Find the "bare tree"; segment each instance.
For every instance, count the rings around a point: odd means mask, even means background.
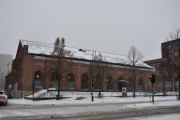
[[[69,50],[65,50],[65,40],[62,36],[62,38],[57,38],[54,44],[54,48],[52,54],[52,55],[57,56],[58,60],[57,71],[58,74],[56,78],[57,78],[58,82],[58,94],[57,99],[60,99],[60,82],[62,78],[63,73],[64,73],[68,70],[69,70],[71,66],[68,66],[68,68],[66,64],[66,69],[63,64],[64,64],[66,59],[64,58],[67,57],[73,57],[73,53]]]
[[[93,93],[93,91],[94,87],[97,91],[97,88],[99,93],[98,96],[100,98],[102,97],[101,92],[103,89],[103,84],[107,70],[107,63],[105,62],[103,57],[101,53],[100,52],[97,54],[96,55],[96,51],[93,52],[93,56],[90,66],[90,71],[92,82],[92,95]],[[92,97],[92,102],[93,100],[93,96]]]
[[[169,38],[168,36],[166,40],[168,41],[173,40],[180,38],[180,28],[177,28],[174,32],[170,32],[169,34]]]
[[[139,52],[135,46],[131,46],[128,52],[127,57],[128,60],[131,65],[132,65],[133,69],[133,78],[132,76],[133,80],[133,97],[135,97],[136,85],[136,69],[137,63],[143,59],[143,56],[140,51]]]
[[[95,70],[97,74],[97,79],[100,84],[99,98],[101,98],[101,92],[103,89],[103,81],[105,77],[106,67],[106,65],[104,61],[103,62],[103,57],[101,53],[99,52],[100,53],[96,56],[95,63],[96,61],[95,69],[97,70]]]

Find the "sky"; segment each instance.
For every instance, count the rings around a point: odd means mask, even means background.
[[[15,57],[20,39],[34,41],[49,43],[53,43],[57,37],[64,37],[66,41],[67,46],[90,49],[117,54],[124,55],[126,56],[129,49],[133,44],[143,55],[145,60],[161,58],[161,43],[166,41],[166,39],[169,35],[169,32],[175,31],[175,29],[180,28],[180,0],[0,0],[0,53],[11,54]]]

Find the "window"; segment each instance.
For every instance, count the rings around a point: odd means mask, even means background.
[[[70,75],[69,73],[67,77],[68,81],[68,89],[75,89],[75,79],[73,74],[71,72]]]
[[[142,79],[140,78],[138,82],[138,88],[140,92],[143,91],[143,86],[144,88],[143,84],[144,84]]]
[[[49,85],[53,88],[58,88],[58,86],[59,74],[57,72],[53,72],[52,75],[51,81],[51,85]]]
[[[117,82],[118,87],[117,85],[118,88],[117,89],[122,92],[122,88],[127,87],[127,85],[125,85],[129,82],[125,80],[121,77],[118,78],[118,84]]]
[[[174,50],[174,55],[177,56],[179,55],[179,51],[178,50]]]
[[[112,90],[113,88],[112,78],[113,77],[109,76],[107,78],[107,90]]]
[[[42,87],[43,73],[40,71],[36,71],[34,74],[34,76],[35,88],[39,89],[42,88]]]
[[[84,73],[81,77],[81,89],[88,89],[88,84],[89,80],[87,75],[85,74]]]
[[[96,76],[94,80],[94,89],[100,89],[101,85],[101,82],[98,76]]]

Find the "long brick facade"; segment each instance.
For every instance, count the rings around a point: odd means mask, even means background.
[[[60,90],[67,91],[65,90],[72,91],[92,91],[92,81],[94,86],[94,91],[121,91],[123,87],[127,87],[127,91],[132,91],[133,84],[132,77],[132,72],[134,68],[132,65],[119,63],[114,63],[106,61],[102,61],[103,72],[102,79],[98,79],[97,74],[98,76],[98,71],[96,70],[97,64],[96,60],[92,66],[92,60],[88,59],[73,57],[65,57],[61,58],[61,65],[58,61],[59,59],[58,57],[46,54],[39,54],[35,52],[29,52],[30,45],[24,44],[20,40],[19,44],[15,60],[14,59],[12,71],[7,77],[6,89],[10,89],[7,87],[20,91],[24,93],[32,91],[33,87],[33,83],[35,83],[35,90],[45,89],[52,88],[57,88],[58,81],[58,71],[62,73],[60,79]],[[136,91],[148,91],[150,86],[149,79],[150,75],[154,72],[153,68],[144,64],[144,66],[136,66]],[[31,43],[36,44],[35,42]],[[82,53],[85,54],[87,53]],[[93,65],[93,70],[92,68]]]

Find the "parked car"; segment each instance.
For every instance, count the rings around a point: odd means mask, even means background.
[[[0,104],[7,105],[8,99],[7,95],[6,95],[5,91],[1,90],[0,91]]]

